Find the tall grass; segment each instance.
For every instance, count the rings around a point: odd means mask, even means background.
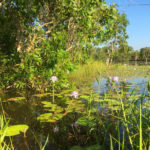
[[[139,128],[140,132],[139,145],[140,148],[138,149],[142,150],[142,113],[141,102],[140,104],[140,130]]]
[[[99,80],[102,77],[118,76],[121,78],[129,78],[135,76],[142,77],[147,76],[150,71],[150,66],[137,66],[131,65],[113,64],[108,66],[105,64],[101,62],[97,61],[92,61],[92,60],[85,64],[81,65],[81,64],[77,66],[77,67],[69,76],[69,81],[72,82],[76,82],[74,83],[78,86],[76,87],[80,87],[83,85],[90,85],[92,81],[97,80],[95,79]]]
[[[106,65],[103,63],[95,61],[91,61],[86,64],[82,65],[81,64],[77,66],[77,67],[74,72],[72,72],[69,76],[70,83],[71,82],[75,82],[78,87],[84,85],[92,84],[90,83],[102,74],[101,73],[105,71],[106,69]]]
[[[149,118],[150,110],[148,107],[148,104],[149,96],[141,94],[137,92],[131,92],[130,94],[122,89],[120,85],[113,83],[111,85],[112,87],[102,95],[97,96],[96,91],[93,91],[94,95],[89,97],[90,98],[88,105],[88,107],[90,103],[90,108],[94,107],[99,104],[100,106],[100,111],[103,115],[99,117],[105,117],[105,119],[99,124],[103,125],[104,129],[102,130],[106,131],[105,135],[109,134],[109,136],[110,150],[114,149],[114,145],[117,141],[117,146],[119,150],[123,150],[130,149],[134,150],[137,149],[141,150],[143,149],[147,150],[150,141],[149,136],[148,134],[147,136],[147,131],[149,132],[150,123],[148,119]],[[90,116],[95,117],[95,112],[91,111],[93,109],[88,109],[88,115],[90,112]],[[108,129],[107,126],[112,126],[114,123],[115,127],[111,130]],[[119,85],[121,89],[117,89]],[[144,120],[142,120],[142,116],[144,116]],[[98,120],[99,122],[99,118],[94,118]],[[145,136],[143,137],[143,132]],[[99,131],[94,131],[97,132],[101,132]],[[108,140],[109,139],[105,138],[107,139],[107,144]],[[90,99],[92,98],[94,99],[92,100]],[[119,129],[122,128],[122,130]],[[146,107],[143,106],[145,105]],[[109,118],[108,120],[106,119]]]

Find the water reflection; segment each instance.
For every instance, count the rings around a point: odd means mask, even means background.
[[[114,84],[119,85],[120,83],[120,86],[123,85],[121,86],[125,85],[126,87],[127,92],[129,92],[129,93],[136,89],[136,93],[140,94],[144,94],[146,95],[148,94],[147,87],[148,82],[148,78],[142,77],[134,77],[126,79],[122,79]],[[103,79],[99,81],[95,81],[93,84],[93,89],[96,91],[100,91],[100,94],[102,94],[108,90],[110,82],[109,84],[109,80],[111,79],[107,78],[103,78]],[[118,87],[117,85],[116,87]]]

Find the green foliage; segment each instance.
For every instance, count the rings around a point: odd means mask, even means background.
[[[62,119],[64,110],[63,109],[63,108],[55,104],[52,104],[51,102],[43,101],[45,102],[41,102],[45,105],[42,107],[47,108],[49,108],[45,110],[51,112],[49,113],[45,113],[40,115],[37,119],[41,121],[42,122],[55,122],[61,119]]]
[[[9,98],[8,101],[20,101],[25,100],[25,97],[16,97],[12,98]]]
[[[25,133],[28,129],[29,127],[26,125],[15,125],[11,126],[8,126],[5,131],[1,130],[0,131],[0,135],[6,134],[4,135],[6,136],[13,136],[18,135],[22,133]]]
[[[55,104],[50,102],[44,101],[42,102],[44,109],[47,112],[45,113],[40,115],[37,119],[41,121],[42,122],[56,122],[60,120],[65,116],[70,113],[83,113],[85,109],[84,106],[84,105],[81,101],[73,100],[67,98],[62,101],[61,100],[61,105],[63,106],[59,106],[56,102]],[[61,94],[57,95],[56,96],[60,97]],[[44,93],[43,96],[46,96]]]
[[[138,88],[131,92],[127,90],[133,86],[127,82],[120,81],[116,83],[110,80],[105,91],[105,92],[88,89],[80,89],[80,95],[77,99],[73,98],[70,94],[72,90],[64,90],[61,92],[55,92],[55,101],[53,104],[52,101],[53,93],[51,92],[32,95],[36,99],[36,103],[40,98],[42,104],[42,109],[38,109],[41,105],[35,106],[40,114],[37,118],[41,123],[40,124],[41,128],[43,129],[41,135],[46,129],[46,136],[48,132],[50,136],[50,142],[59,146],[65,149],[64,146],[66,144],[68,149],[72,147],[78,149],[96,149],[96,144],[99,149],[114,149],[117,147],[121,149],[137,149],[141,148],[145,149],[149,144],[149,123],[150,125],[149,116],[149,95],[139,94]],[[10,130],[13,136],[14,135],[24,131],[24,130],[18,126],[10,126]],[[130,68],[124,66],[119,66],[115,65],[110,67],[109,69],[116,68],[125,70]],[[23,100],[23,96],[9,99],[9,103],[13,103],[17,100]],[[16,128],[16,132],[12,132],[12,130]],[[133,70],[134,65],[130,69]],[[111,71],[111,75],[113,75],[113,71]],[[82,145],[80,146],[73,146],[74,145]],[[3,131],[8,131],[6,130],[0,130]],[[48,99],[47,101],[44,99]],[[39,133],[39,129],[37,132]],[[63,135],[63,137],[59,135]]]
[[[150,47],[143,47],[145,48],[141,48],[140,51],[140,58],[145,61],[146,64],[148,64],[148,60],[150,56]]]
[[[9,124],[8,120],[7,122],[5,116],[3,117],[1,114],[0,119],[1,124],[0,128],[1,126],[0,131],[0,149],[3,150],[7,150],[14,149],[13,147],[11,137],[10,139],[11,145],[11,149],[10,147],[7,143],[6,145],[5,137],[10,136],[8,137],[12,136],[19,135],[19,134],[24,133],[24,136],[29,127],[27,127],[29,126],[24,124],[20,125],[14,125],[10,126],[7,124]]]
[[[63,127],[68,127],[68,122],[65,122],[65,120],[70,119],[75,115],[77,128],[72,125],[72,127],[75,131],[74,135],[79,134],[80,136],[75,138],[80,138],[84,132],[84,136],[88,139],[89,138],[92,140],[94,137],[94,141],[98,141],[95,139],[101,139],[104,143],[100,144],[102,149],[106,148],[104,144],[105,143],[110,143],[110,149],[114,149],[114,144],[117,143],[121,149],[126,149],[131,148],[136,150],[139,146],[142,147],[147,145],[149,141],[149,135],[146,133],[149,132],[149,122],[148,118],[149,114],[149,110],[147,108],[149,101],[143,102],[145,99],[149,100],[145,96],[139,95],[137,91],[130,93],[125,90],[129,86],[123,88],[121,83],[116,85],[113,81],[112,84],[106,86],[111,86],[104,94],[100,95],[94,91],[92,94],[86,93],[86,92],[77,99],[75,100],[68,98],[68,94],[63,92],[57,95],[61,100],[56,100],[55,104],[50,103],[52,102],[43,101],[43,105],[45,113],[41,114],[38,118],[41,122],[48,122],[53,123],[58,125],[61,121],[63,123]],[[142,102],[142,109],[146,109],[141,112],[141,106],[139,109],[139,102],[143,101]],[[84,148],[75,146],[74,149],[85,149],[91,147],[86,147]],[[125,134],[126,138],[122,141],[121,134]],[[127,146],[130,142],[130,147]],[[69,128],[68,132],[71,130]]]
[[[4,22],[0,32],[2,32],[1,40],[1,47],[0,51],[2,54],[2,60],[0,64],[2,64],[1,87],[9,87],[9,86],[21,89],[27,88],[29,89],[48,90],[49,87],[48,82],[49,76],[56,75],[61,81],[58,87],[61,88],[67,88],[68,86],[67,75],[73,70],[76,63],[85,63],[90,56],[90,50],[99,45],[107,41],[111,40],[115,33],[117,33],[118,37],[125,34],[125,28],[128,23],[124,14],[120,15],[117,10],[115,5],[109,6],[103,1],[78,1],[58,0],[49,2],[47,0],[43,2],[42,0],[37,1],[33,0],[29,1],[21,1],[13,0],[9,3],[8,1],[4,1],[0,9],[2,9],[0,14]],[[11,39],[6,41],[7,37],[11,37]],[[11,14],[15,14],[12,18]],[[118,27],[116,30],[116,23]],[[7,30],[7,32],[3,32],[3,31]],[[7,47],[8,44],[11,47]]]
[[[85,83],[104,72],[107,74],[111,66],[107,68],[102,64],[95,63],[94,67],[86,62],[92,57],[98,60],[104,61],[108,64],[112,63],[115,59],[116,62],[129,61],[130,58],[136,60],[141,59],[145,59],[146,63],[149,56],[149,48],[145,48],[138,52],[133,52],[132,48],[126,42],[127,37],[126,29],[128,22],[125,14],[120,14],[114,4],[109,6],[104,0],[44,0],[29,0],[11,0],[1,1],[0,10],[1,27],[0,30],[0,87],[8,89],[11,88],[24,89],[28,98],[28,92],[34,89],[40,91],[40,94],[35,94],[34,97],[43,99],[45,96],[49,96],[49,101],[42,101],[43,109],[37,119],[43,122],[48,122],[52,128],[55,125],[61,125],[60,129],[65,139],[69,139],[69,134],[81,145],[87,144],[92,146],[83,148],[79,147],[74,147],[74,149],[97,149],[108,148],[107,142],[112,150],[116,141],[119,145],[119,148],[127,149],[129,142],[132,149],[147,147],[149,143],[149,102],[144,102],[144,100],[149,98],[149,95],[144,97],[137,95],[126,93],[121,84],[115,85],[113,81],[108,91],[102,95],[94,94],[97,92],[88,89],[83,95],[75,99],[65,92],[59,92],[63,89],[67,89],[70,87],[68,77],[75,68],[76,64],[86,64],[85,70],[79,69],[76,75],[76,80],[82,78]],[[1,121],[1,146],[5,146],[4,137],[17,135],[28,130],[28,125],[19,125],[9,126],[6,122],[6,128],[3,121]],[[19,96],[8,99],[9,102],[21,101],[26,98]],[[123,133],[128,137],[122,141],[120,139],[120,128],[123,128]],[[59,80],[55,84],[48,79],[55,75]],[[92,145],[99,139],[98,145]],[[101,45],[105,46],[102,48],[95,48]],[[69,124],[74,122],[79,126]],[[141,102],[140,110],[138,105]],[[147,111],[142,112],[143,108]],[[90,76],[91,71],[92,75]]]
[[[99,145],[91,145],[93,146],[83,147],[78,146],[74,146],[69,150],[103,150],[103,148]]]
[[[82,126],[85,126],[91,128],[96,126],[95,118],[96,119],[94,116],[82,116],[84,117],[80,117],[77,121],[78,124]]]

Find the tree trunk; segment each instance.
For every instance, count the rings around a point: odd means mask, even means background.
[[[148,58],[146,56],[145,60],[145,64],[148,65]]]
[[[111,47],[111,48],[110,61],[109,63],[112,64],[113,60],[113,58],[112,54],[114,51],[114,42],[112,42]]]
[[[109,65],[110,63],[111,57],[111,53],[109,49],[108,50],[108,56],[106,60],[106,65]]]

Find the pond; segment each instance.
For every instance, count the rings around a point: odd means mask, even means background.
[[[121,80],[117,82],[117,84],[122,83],[126,84],[126,88],[128,89],[128,92],[131,92],[136,89],[137,91],[138,89],[138,94],[145,94],[147,95],[148,93],[147,88],[149,79],[147,78],[149,77],[131,77],[133,78],[129,78],[119,79]],[[103,92],[107,91],[108,86],[108,82],[109,78],[104,78],[99,81],[95,81],[93,84],[93,89],[96,91],[101,91],[101,93],[105,93]]]
[[[13,142],[15,150],[27,150],[25,149],[39,150],[40,146],[44,145],[45,142],[47,137],[49,136],[49,141],[47,144],[45,149],[51,150],[55,150],[60,149],[65,150],[69,149],[74,145],[78,145],[79,140],[86,140],[83,136],[82,138],[72,132],[77,132],[78,134],[78,131],[74,131],[74,130],[78,130],[80,129],[75,127],[73,123],[75,119],[72,119],[68,120],[68,119],[64,117],[64,120],[57,123],[51,123],[41,122],[36,118],[39,117],[43,112],[43,105],[40,103],[43,101],[49,101],[53,98],[52,97],[51,95],[41,96],[31,95],[30,99],[28,100],[20,99],[22,100],[12,99],[12,97],[22,97],[22,93],[17,93],[16,91],[14,92],[6,93],[4,94],[0,94],[2,99],[6,117],[10,118],[10,124],[27,124],[29,127],[29,131],[27,131],[27,134],[25,138],[22,134],[18,135],[13,138]],[[148,82],[148,78],[142,77],[133,77],[131,78],[121,79],[113,84],[118,85],[116,89],[119,90],[121,83],[125,83],[126,85],[127,94],[131,93],[132,91],[136,89],[136,94],[141,94],[148,95],[147,86]],[[92,85],[93,93],[97,93],[103,97],[104,93],[109,89],[109,80],[108,78],[104,78],[99,81],[95,81]],[[64,99],[60,96],[56,96],[59,100]],[[70,91],[65,93],[67,97],[70,92]],[[83,141],[80,145],[84,145],[86,143]],[[77,117],[73,115],[72,115],[69,117]],[[84,99],[84,95],[83,98],[81,95],[81,99]],[[91,139],[92,140],[91,144],[95,142]],[[105,144],[105,149],[108,145],[110,144],[106,145]],[[63,127],[63,124],[67,125]],[[66,135],[67,131],[69,133]],[[64,123],[63,121],[67,121]],[[81,126],[80,131],[82,128]],[[81,94],[82,96],[82,91]]]

